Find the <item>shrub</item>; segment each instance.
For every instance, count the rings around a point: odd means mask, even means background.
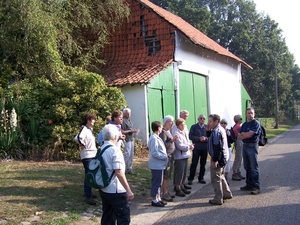
[[[61,73],[61,77],[57,81],[53,82],[45,78],[27,79],[9,86],[5,93],[11,107],[15,107],[19,117],[20,126],[23,133],[27,148],[27,152],[35,152],[45,160],[59,159],[63,160],[65,159],[74,160],[79,159],[79,146],[72,140],[80,128],[81,118],[87,112],[95,113],[98,117],[94,128],[95,134],[100,131],[105,122],[102,118],[104,118],[114,110],[123,108],[125,105],[125,98],[119,89],[114,87],[107,87],[103,78],[98,74],[87,72],[79,68],[66,67]]]

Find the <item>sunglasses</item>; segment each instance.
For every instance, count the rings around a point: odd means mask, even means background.
[[[201,120],[205,120],[205,118],[201,117],[200,118]]]
[[[220,124],[226,124],[226,125],[228,124],[223,122]]]

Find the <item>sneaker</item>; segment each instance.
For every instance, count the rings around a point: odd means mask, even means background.
[[[184,189],[188,189],[186,190],[192,189],[192,187],[185,185],[184,184]]]
[[[209,203],[215,205],[222,205],[224,203],[220,202],[216,202],[216,201],[212,199],[213,200],[209,200]]]
[[[183,197],[185,197],[185,195],[182,191],[182,189],[181,191],[180,189],[176,191],[176,196]]]
[[[255,189],[251,187],[246,185],[246,186],[240,188],[241,191],[254,191]]]
[[[132,171],[134,170],[128,170],[124,173],[134,175],[136,174]]]
[[[85,200],[87,204],[92,205],[96,205],[96,203],[94,199],[92,198],[86,198]]]
[[[241,175],[241,172],[238,172],[237,175],[240,179],[245,179],[245,177]]]
[[[188,185],[192,185],[193,183],[194,182],[189,180],[188,183]]]
[[[202,184],[206,184],[206,181],[203,179],[199,180],[198,182]]]
[[[151,204],[152,206],[157,207],[164,207],[165,205],[160,202],[153,202],[152,200]]]
[[[175,198],[175,195],[170,193],[169,191],[168,194],[171,198]]]
[[[95,199],[97,199],[97,195],[92,194],[92,198]],[[86,195],[83,196],[86,197]]]
[[[237,181],[241,181],[241,179],[239,175],[237,174],[239,173],[234,173],[232,176],[232,180]]]
[[[260,189],[254,189],[251,191],[251,195],[258,195],[260,193]]]
[[[186,188],[181,188],[181,191],[185,194],[190,194],[191,192],[191,191],[184,189]]]
[[[172,202],[173,200],[173,198],[168,194],[170,193],[164,193],[166,194],[162,194],[162,200],[169,202]]]

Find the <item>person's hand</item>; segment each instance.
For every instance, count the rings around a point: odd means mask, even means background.
[[[229,130],[226,131],[226,132],[228,136],[231,136],[231,134]]]
[[[205,136],[201,136],[200,139],[201,142],[205,142],[206,141],[206,137]]]
[[[209,166],[213,169],[216,169],[217,167],[217,162],[211,161],[211,165]]]
[[[132,133],[136,133],[138,131],[136,129],[132,129],[131,132]]]
[[[190,144],[189,146],[189,150],[193,150],[194,148],[194,144]]]
[[[174,143],[177,139],[178,141],[178,135],[174,135],[173,138],[172,142],[173,141]]]
[[[125,140],[126,136],[127,135],[121,135],[120,138],[121,140]]]
[[[127,196],[127,200],[130,201],[132,201],[134,199],[134,195],[132,191],[131,190],[126,192]]]

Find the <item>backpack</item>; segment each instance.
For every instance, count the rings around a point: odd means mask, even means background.
[[[230,131],[231,138],[232,142],[234,142],[238,139],[237,138],[234,132],[234,127],[237,125],[233,125],[235,126],[231,127],[229,131]]]
[[[259,140],[259,146],[265,146],[267,144],[268,140],[266,137],[266,133],[265,128],[261,125],[260,125]]]
[[[86,174],[86,180],[89,185],[93,188],[97,189],[101,189],[107,187],[110,183],[115,173],[115,171],[112,172],[111,176],[108,176],[108,174],[106,170],[106,166],[105,164],[102,156],[105,151],[106,150],[110,147],[112,147],[112,145],[108,145],[103,149],[99,148],[96,155],[90,162],[88,167],[88,171]]]
[[[98,135],[98,139],[97,137],[99,145],[102,146],[104,143],[102,132],[102,130],[101,130]]]

